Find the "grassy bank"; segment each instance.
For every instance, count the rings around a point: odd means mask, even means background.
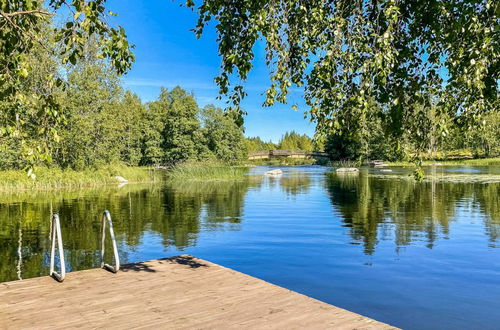
[[[119,183],[115,176],[120,176],[126,178],[130,183],[141,182],[150,182],[159,180],[159,175],[150,169],[145,167],[131,167],[119,164],[103,166],[97,169],[89,169],[78,171],[67,169],[63,170],[59,168],[48,168],[40,167],[35,169],[36,178],[32,179],[28,177],[26,172],[21,170],[14,170],[0,171],[0,191],[24,190],[33,189],[45,189],[74,188],[96,186],[104,184],[115,184]]]
[[[491,166],[493,165],[500,166],[500,156],[495,158],[482,158],[478,159],[444,160],[434,161],[436,160],[427,160],[423,161],[422,166],[429,166],[438,164],[444,166],[470,165],[471,166]],[[384,162],[390,166],[399,166],[412,167],[416,165],[410,162],[400,161],[395,162]]]
[[[206,162],[200,163],[186,162],[188,163],[183,163],[169,169],[167,173],[167,178],[170,180],[185,181],[206,181],[241,180],[245,178],[248,171],[248,166],[230,166],[222,163],[214,162]]]
[[[43,190],[67,188],[74,188],[91,187],[109,184],[119,184],[115,176],[120,176],[128,180],[129,183],[138,183],[157,182],[165,179],[180,181],[218,181],[241,180],[245,178],[248,171],[248,166],[230,166],[222,163],[214,162],[192,163],[191,162],[181,164],[164,171],[155,171],[147,167],[130,167],[125,165],[117,164],[104,166],[96,169],[87,169],[80,171],[67,169],[39,167],[35,169],[36,179],[29,178],[26,172],[21,170],[14,170],[0,171],[0,192],[12,192],[26,190]]]

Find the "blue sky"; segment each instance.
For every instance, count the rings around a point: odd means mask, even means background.
[[[136,93],[146,102],[156,99],[161,87],[172,88],[178,85],[194,93],[200,106],[212,103],[223,107],[225,102],[216,100],[218,89],[212,79],[219,74],[220,59],[218,55],[215,32],[212,23],[206,30],[201,39],[197,39],[191,29],[195,26],[197,15],[189,9],[179,5],[185,1],[159,0],[138,1],[134,0],[110,0],[107,7],[120,16],[111,19],[112,24],[122,25],[126,30],[129,41],[135,45],[136,61],[132,69],[123,79],[125,87]],[[256,55],[253,69],[245,85],[249,95],[241,105],[249,113],[245,118],[246,136],[259,136],[266,140],[278,141],[285,132],[292,130],[312,136],[314,132],[314,125],[304,118],[305,105],[302,100],[302,92],[296,91],[291,93],[288,105],[278,104],[270,108],[261,107],[264,98],[262,94],[269,85],[269,73],[264,61],[265,54],[262,42],[255,47]],[[290,108],[293,103],[299,104],[299,110],[295,111]]]

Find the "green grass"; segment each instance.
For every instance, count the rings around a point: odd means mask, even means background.
[[[187,162],[175,166],[168,170],[167,176],[169,180],[204,181],[240,180],[244,179],[249,168],[245,166],[232,166],[216,162],[203,162],[199,163],[191,162]]]
[[[435,161],[433,160],[429,160],[423,161],[422,166],[429,166],[438,163],[444,166],[468,165],[475,166],[490,166],[495,165],[500,166],[500,156],[495,158],[468,159],[444,160]],[[390,166],[397,166],[412,167],[416,165],[412,163],[404,161],[398,161],[394,162],[384,162]]]
[[[330,161],[328,162],[328,166],[338,168],[356,168],[360,167],[360,165],[359,161],[351,160],[341,160],[337,161]]]
[[[131,167],[120,164],[113,164],[94,169],[89,169],[78,171],[67,169],[39,167],[34,170],[36,178],[34,179],[28,177],[26,172],[21,170],[14,170],[0,171],[0,191],[27,190],[67,188],[74,188],[95,186],[105,184],[117,184],[118,182],[115,176],[122,176],[131,183],[140,182],[147,182],[158,181],[160,177],[158,174],[146,167]]]

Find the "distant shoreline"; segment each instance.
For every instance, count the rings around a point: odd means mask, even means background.
[[[500,157],[496,157],[492,158],[486,158],[464,159],[452,159],[438,160],[440,159],[432,160],[425,160],[422,162],[422,166],[433,166],[431,165],[440,166],[451,166],[462,165],[485,166],[500,166]],[[406,161],[396,161],[392,162],[388,161],[383,163],[387,164],[389,166],[395,166],[414,167],[416,164]]]

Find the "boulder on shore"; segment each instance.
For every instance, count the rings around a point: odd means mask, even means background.
[[[274,176],[276,175],[280,175],[284,172],[280,169],[274,169],[276,170],[272,170],[265,172],[265,175],[270,175]]]
[[[121,176],[115,176],[115,179],[120,183],[127,183],[128,181],[128,180]]]

